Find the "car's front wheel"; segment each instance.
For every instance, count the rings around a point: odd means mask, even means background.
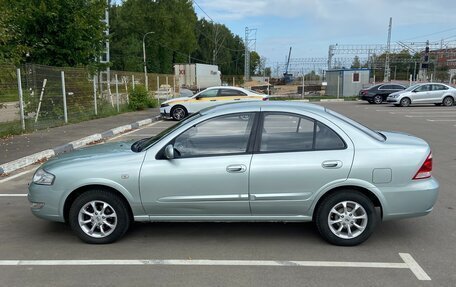
[[[406,107],[410,106],[411,102],[411,100],[409,98],[405,97],[401,99],[400,102],[400,106],[402,107]]]
[[[176,106],[174,107],[173,107],[170,113],[172,117],[174,120],[179,121],[185,118],[188,114],[188,113],[185,107],[181,106]]]
[[[104,190],[90,190],[78,196],[70,207],[69,218],[69,224],[78,237],[85,242],[95,244],[105,244],[114,242],[123,236],[128,229],[131,221],[126,203],[117,195],[111,192]]]
[[[325,198],[318,208],[316,214],[315,223],[322,237],[330,243],[342,246],[352,246],[357,245],[365,241],[372,233],[377,222],[378,218],[375,208],[371,200],[366,196],[359,192],[351,190],[341,190]]]

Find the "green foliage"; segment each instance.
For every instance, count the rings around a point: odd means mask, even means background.
[[[251,51],[253,52],[250,52],[250,74],[253,75],[258,74],[256,73],[260,67],[260,62],[261,58],[259,54],[255,51]]]
[[[189,54],[195,50],[197,44],[194,29],[197,19],[191,1],[183,0],[155,1],[145,0],[128,0],[119,5],[111,6],[111,31],[112,35],[111,48],[111,57],[113,64],[113,69],[119,70],[142,71],[143,67],[143,54],[142,43],[144,35],[149,32],[155,32],[145,37],[147,66],[148,72],[167,73],[173,73],[173,63],[186,62]]]
[[[104,37],[103,30],[106,25],[99,20],[103,18],[106,0],[0,0],[2,9],[0,11],[0,38],[3,45],[0,51],[0,59],[7,57],[12,63],[31,62],[41,64],[59,66],[72,66],[92,64],[101,54]]]
[[[130,87],[129,102],[129,107],[133,110],[142,110],[148,108],[149,106],[153,106],[153,104],[144,85],[136,85],[134,89]]]
[[[360,60],[358,56],[355,56],[351,66],[351,68],[360,68],[361,66]]]

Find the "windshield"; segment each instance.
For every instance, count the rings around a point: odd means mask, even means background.
[[[416,84],[414,85],[413,85],[404,90],[405,91],[411,91],[418,87],[420,84]]]
[[[367,127],[345,116],[331,110],[327,109],[326,110],[327,112],[332,115],[345,122],[349,124],[366,134],[375,139],[379,141],[384,141],[386,140],[386,136]]]
[[[131,150],[135,152],[140,152],[146,148],[154,144],[167,135],[176,129],[197,118],[201,116],[201,114],[200,113],[196,113],[179,122],[164,130],[158,134],[152,137],[144,138],[137,141],[131,146]]]

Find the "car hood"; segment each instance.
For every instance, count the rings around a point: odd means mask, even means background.
[[[180,102],[189,100],[192,97],[178,97],[180,98],[175,98],[168,100],[162,103],[165,104],[170,104],[174,102]]]
[[[408,91],[402,90],[400,91],[394,92],[389,95],[391,96],[400,95],[404,93],[408,93]]]
[[[132,141],[120,142],[101,144],[84,148],[79,149],[71,152],[61,154],[57,156],[52,158],[42,166],[44,169],[49,170],[65,165],[85,162],[89,161],[94,162],[103,161],[103,159],[115,159],[120,158],[126,156],[139,154],[132,151],[131,147],[134,142],[132,139]]]

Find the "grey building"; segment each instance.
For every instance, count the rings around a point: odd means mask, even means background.
[[[335,69],[333,70],[328,70],[326,73],[326,78],[327,84],[326,91],[326,95],[331,96],[335,96],[339,95],[341,97],[353,96],[357,96],[360,90],[364,87],[369,84],[369,69]]]

